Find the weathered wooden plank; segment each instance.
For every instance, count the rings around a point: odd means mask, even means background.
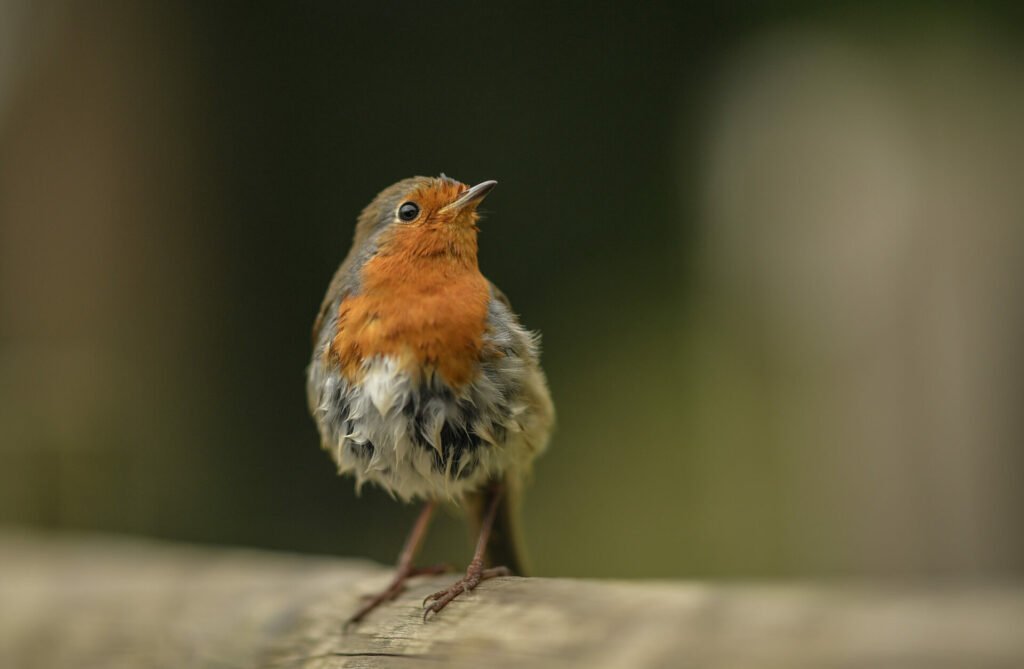
[[[347,633],[341,625],[360,595],[384,584],[389,570],[365,562],[276,554],[246,550],[194,548],[131,540],[65,538],[9,533],[0,535],[0,668],[245,667],[330,669],[344,667],[578,667],[599,668],[638,667],[1024,667],[1024,588],[956,585],[844,586],[581,581],[565,579],[501,579],[485,583],[479,591],[423,624],[419,601],[451,577],[423,579],[398,600]]]

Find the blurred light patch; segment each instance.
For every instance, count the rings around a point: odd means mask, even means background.
[[[694,358],[711,361],[696,382],[720,384],[700,448],[715,453],[718,422],[737,422],[723,458],[769,457],[773,469],[749,476],[770,476],[778,491],[761,490],[787,538],[793,563],[814,570],[898,572],[982,572],[1020,567],[1022,357],[1024,261],[1024,194],[1019,179],[1024,172],[1024,68],[1020,50],[973,24],[924,23],[924,28],[893,30],[885,37],[825,25],[780,27],[752,40],[730,58],[715,86],[709,113],[704,188],[701,296],[692,324],[703,336]],[[706,503],[714,505],[731,493],[723,484]],[[734,526],[738,519],[724,515],[719,522]]]

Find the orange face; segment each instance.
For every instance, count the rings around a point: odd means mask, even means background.
[[[400,220],[417,225],[455,223],[473,225],[478,219],[475,205],[463,207],[452,206],[459,198],[471,189],[465,184],[451,179],[439,179],[413,190],[407,194],[396,212]],[[409,221],[399,216],[404,204],[414,204],[421,210],[418,217]]]
[[[364,361],[377,355],[388,356],[413,376],[436,373],[455,389],[471,381],[479,364],[490,296],[489,284],[479,271],[477,260],[477,201],[462,202],[469,190],[468,186],[444,178],[419,187],[406,194],[393,213],[395,220],[377,238],[377,252],[361,268],[359,293],[340,302],[337,332],[328,354],[336,358],[346,377],[353,382],[360,380]]]

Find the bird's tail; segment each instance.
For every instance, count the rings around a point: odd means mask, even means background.
[[[478,535],[487,512],[497,497],[497,509],[486,548],[485,561],[488,566],[506,566],[515,574],[521,576],[528,575],[519,520],[519,504],[520,482],[507,475],[503,481],[496,481],[474,494],[469,500],[469,512]]]

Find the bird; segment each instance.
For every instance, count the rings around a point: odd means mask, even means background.
[[[369,597],[347,620],[350,625],[405,591],[409,578],[446,572],[447,565],[417,566],[415,560],[439,503],[463,508],[479,529],[475,549],[464,575],[451,585],[428,596],[423,603],[423,622],[490,577],[525,574],[517,516],[519,499],[535,458],[547,448],[555,418],[554,406],[539,359],[539,335],[524,328],[506,296],[480,272],[478,259],[479,205],[498,183],[486,180],[471,187],[442,173],[439,177],[407,177],[381,191],[358,216],[352,245],[330,282],[313,326],[313,350],[307,370],[307,401],[324,449],[330,453],[340,473],[355,476],[357,490],[369,482],[404,502],[422,502],[422,509],[402,548],[392,580],[383,590]]]

